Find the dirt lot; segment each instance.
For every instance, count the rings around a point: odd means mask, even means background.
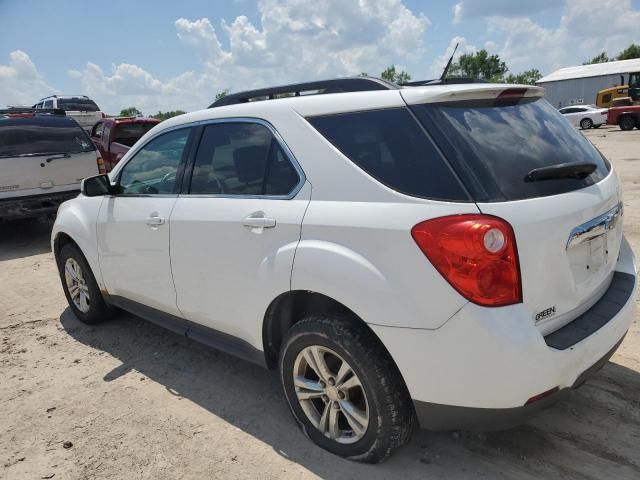
[[[564,401],[526,425],[510,431],[488,434],[418,432],[409,445],[381,466],[370,466],[344,461],[317,448],[298,431],[286,407],[276,375],[190,341],[126,314],[97,328],[80,324],[67,308],[49,248],[49,223],[30,222],[0,226],[0,479],[54,479],[299,478],[519,478],[640,479],[640,323],[636,320],[620,349],[599,374]],[[625,187],[625,231],[636,252],[640,252],[640,131],[624,132],[604,127],[586,134],[614,163]]]

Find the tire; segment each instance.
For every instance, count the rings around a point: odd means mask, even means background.
[[[580,125],[582,129],[589,129],[593,128],[593,121],[589,118],[585,118],[580,121]]]
[[[86,324],[96,324],[108,319],[112,314],[111,310],[104,300],[93,274],[86,259],[79,248],[74,244],[68,243],[62,247],[57,259],[58,268],[64,292],[71,310],[80,321]],[[73,297],[71,291],[73,286],[78,287],[73,290],[78,293]]]
[[[281,381],[291,412],[305,434],[323,449],[345,458],[368,463],[378,463],[383,461],[395,450],[408,441],[416,423],[415,415],[409,393],[395,364],[379,340],[368,328],[344,316],[336,315],[308,316],[297,323],[288,331],[281,350],[279,362]],[[345,362],[350,372],[340,378]],[[329,371],[319,368],[318,356]],[[311,395],[315,398],[299,400],[299,395]],[[300,388],[302,378],[306,379],[308,388]],[[316,370],[324,371],[321,375],[316,374]],[[323,424],[325,433],[318,428]],[[294,382],[294,375],[297,379],[297,388]],[[336,426],[332,432],[331,425]]]
[[[619,119],[619,125],[621,130],[626,131],[632,130],[635,126],[635,121],[633,117],[626,115],[628,116],[624,116]]]

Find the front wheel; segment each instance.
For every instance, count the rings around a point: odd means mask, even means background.
[[[280,356],[280,373],[285,395],[293,415],[306,435],[321,447],[335,454],[354,460],[372,463],[381,462],[408,440],[415,424],[415,417],[409,394],[398,370],[387,352],[372,332],[362,325],[343,316],[309,316],[296,324],[288,331]]]
[[[69,243],[62,247],[57,259],[59,272],[64,292],[70,307],[79,320],[87,324],[95,324],[107,319],[111,316],[111,310],[105,302],[87,261],[79,248],[75,244]]]

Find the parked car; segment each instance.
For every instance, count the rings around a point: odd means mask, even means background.
[[[60,203],[79,194],[81,180],[98,172],[98,154],[86,133],[74,119],[62,115],[39,113],[33,110],[28,111],[13,109],[0,111],[0,219],[12,219],[55,214]]]
[[[542,88],[479,83],[400,88],[374,79],[344,79],[227,95],[211,108],[167,120],[152,130],[127,153],[110,174],[84,179],[81,196],[62,205],[52,232],[52,246],[69,306],[81,321],[92,324],[109,318],[111,304],[199,341],[270,368],[278,368],[288,406],[304,432],[322,448],[350,459],[379,462],[407,440],[417,419],[424,429],[503,429],[519,423],[558,400],[596,371],[617,350],[634,317],[637,282],[632,250],[623,235],[621,185],[610,163],[543,98]],[[346,92],[302,95],[305,91]],[[254,101],[286,94],[289,98]]]
[[[60,109],[65,111],[67,116],[72,118],[77,121],[80,126],[88,132],[96,122],[105,116],[100,110],[96,103],[88,97],[83,95],[79,96],[53,95],[40,100],[33,108],[40,109]]]
[[[127,117],[119,117],[117,118],[106,118],[99,121],[93,126],[90,135],[92,140],[98,149],[104,161],[105,171],[109,172],[135,143],[145,134],[161,121],[153,118]]]
[[[633,105],[613,107],[609,109],[607,119],[607,124],[612,125],[618,125],[620,129],[626,131],[631,130],[635,127],[640,129],[640,104]]]
[[[607,122],[607,108],[598,108],[590,106],[570,106],[559,109],[559,112],[575,126],[583,129],[598,128]]]

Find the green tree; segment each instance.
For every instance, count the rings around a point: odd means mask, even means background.
[[[171,111],[165,112],[159,111],[154,115],[150,116],[153,118],[159,119],[159,120],[163,121],[178,115],[181,115],[187,112],[180,110],[174,110],[176,111]]]
[[[216,94],[214,100],[215,101],[216,101],[224,97],[228,94],[228,89],[224,89]]]
[[[542,74],[536,69],[532,69],[525,71],[518,74],[510,74],[504,79],[506,83],[521,84],[535,85],[536,81],[542,78]]]
[[[407,72],[403,70],[401,71],[397,71],[395,65],[391,65],[384,70],[381,74],[381,78],[388,81],[396,83],[402,83],[407,82],[411,80],[411,75]]]
[[[122,117],[130,117],[141,116],[142,112],[132,105],[131,107],[125,108],[121,110],[119,116]]]
[[[631,45],[621,52],[616,58],[618,60],[626,60],[631,59],[640,58],[640,45],[635,45],[637,44],[633,43]]]
[[[480,79],[491,82],[497,82],[502,80],[508,69],[505,63],[497,54],[491,55],[484,49],[468,54],[464,54],[459,57],[458,61],[452,64],[449,70],[448,76],[462,76]]]
[[[594,57],[590,60],[583,63],[583,65],[596,64],[609,62],[610,60],[606,52],[601,52],[601,53]]]

